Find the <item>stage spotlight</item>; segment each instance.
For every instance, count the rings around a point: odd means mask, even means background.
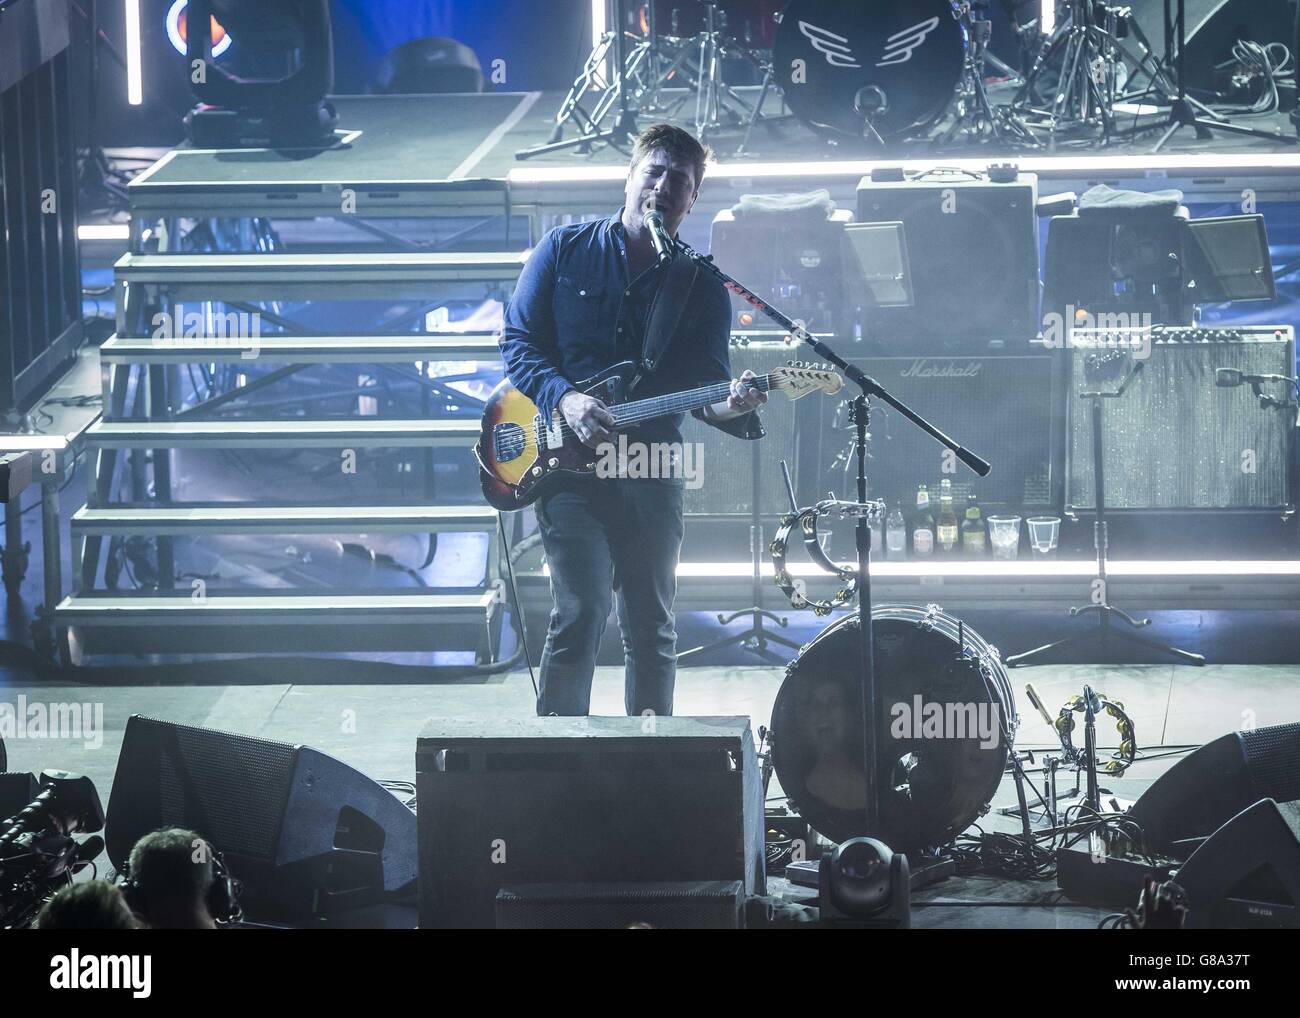
[[[424,37],[411,40],[395,48],[385,55],[377,73],[374,91],[381,94],[406,94],[483,92],[485,82],[480,63],[473,49],[453,39],[441,37]]]
[[[823,921],[844,921],[879,928],[910,928],[910,881],[908,861],[904,853],[895,853],[881,841],[871,838],[859,837],[844,841],[821,859],[819,870],[819,907]]]
[[[190,0],[187,7],[186,57],[192,69],[191,88],[200,104],[184,118],[191,143],[203,148],[258,147],[325,147],[333,143],[337,114],[325,98],[333,88],[333,58],[329,0]],[[295,68],[278,78],[260,79],[237,77],[213,62],[218,41],[213,38],[213,18],[250,58],[263,66]]]

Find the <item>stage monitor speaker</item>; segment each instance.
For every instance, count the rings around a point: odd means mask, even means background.
[[[744,924],[744,886],[738,881],[582,884],[521,884],[501,888],[495,900],[496,929],[625,929],[642,924],[663,929],[741,929]]]
[[[764,891],[762,786],[748,717],[546,717],[489,721],[430,720],[416,743],[420,859],[419,906],[421,928],[492,928],[499,889],[520,884],[685,881],[739,881],[748,895]]]
[[[980,479],[925,433],[879,400],[871,401],[868,476],[869,496],[885,499],[891,509],[900,503],[906,516],[914,508],[917,485],[926,483],[936,506],[940,480],[951,478],[960,516],[967,494],[974,491],[983,510],[1059,512],[1063,491],[1061,422],[1064,418],[1062,360],[1055,352],[1039,352],[1020,355],[853,357],[853,363],[941,430],[992,463],[990,475]],[[800,504],[824,498],[829,490],[842,498],[855,499],[855,461],[852,455],[853,433],[843,409],[831,414],[824,400],[802,399],[811,418],[800,422]]]
[[[730,208],[718,212],[711,225],[710,254],[731,276],[794,320],[815,331],[841,331],[848,323],[842,316],[844,306],[843,247],[844,225],[853,219],[850,209],[837,209],[827,216],[819,206],[796,211],[735,214]],[[765,329],[771,324],[765,314],[734,293],[730,293],[732,330]]]
[[[1151,785],[1130,810],[1129,816],[1140,824],[1148,850],[1180,859],[1186,859],[1198,840],[1206,838],[1233,817],[1261,799],[1270,798],[1283,802],[1300,799],[1300,722],[1226,734],[1181,759]]]
[[[858,185],[857,222],[903,222],[915,306],[870,309],[863,298],[863,336],[881,353],[899,354],[941,350],[951,352],[1024,351],[1039,332],[1039,264],[1036,175],[1020,173],[1014,182],[996,183],[983,174],[937,170],[899,182],[874,182],[865,177]],[[846,286],[853,300],[851,277],[846,274]]]
[[[306,747],[178,724],[135,715],[128,720],[106,816],[106,840],[109,857],[120,872],[138,838],[151,831],[171,827],[190,828],[213,844],[244,887],[241,904],[251,919],[316,920],[345,908],[371,904],[412,885],[417,876],[416,816],[387,789],[335,758]]]
[[[1188,89],[1207,91],[1216,88],[1217,67],[1232,62],[1232,45],[1240,39],[1248,39],[1261,44],[1280,43],[1293,47],[1294,8],[1291,0],[1186,0],[1187,82]],[[1164,52],[1164,6],[1167,0],[1129,0],[1128,5],[1160,58]]]
[[[1177,883],[1186,892],[1189,908],[1184,928],[1195,929],[1254,928],[1300,928],[1300,802],[1281,803],[1266,797],[1231,818],[1196,849],[1174,876]]]
[[[1264,509],[1285,511],[1291,503],[1291,436],[1296,416],[1295,408],[1262,406],[1249,384],[1226,389],[1217,385],[1217,368],[1232,368],[1248,374],[1295,375],[1294,333],[1290,327],[1243,327],[1227,329],[1170,329],[1133,333],[1117,330],[1078,331],[1070,337],[1071,369],[1068,403],[1067,506],[1088,510],[1095,506],[1092,458],[1091,401],[1080,396],[1085,391],[1115,391],[1133,363],[1142,367],[1121,398],[1103,400],[1104,434],[1103,459],[1107,509]],[[1262,391],[1287,403],[1293,400],[1290,385],[1268,383]]]
[[[825,411],[829,402],[816,393],[807,396],[797,404],[781,393],[774,393],[759,412],[766,433],[753,450],[749,441],[742,440],[688,416],[682,430],[684,442],[696,443],[701,484],[684,487],[683,512],[692,517],[748,517],[752,500],[753,453],[759,454],[759,515],[771,519],[790,511],[779,464],[786,459],[793,474],[796,469],[798,411],[801,404],[814,404],[812,411]],[[792,360],[812,358],[807,346],[783,342],[784,332],[766,331],[732,334],[730,357],[733,378],[748,368],[760,376]]]

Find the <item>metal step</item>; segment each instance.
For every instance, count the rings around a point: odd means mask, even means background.
[[[415,507],[383,506],[293,507],[234,504],[215,507],[137,507],[81,508],[73,515],[71,526],[74,536],[97,535],[173,535],[257,533],[278,534],[407,532],[490,532],[496,529],[497,513],[487,506],[423,506]]]
[[[480,421],[468,419],[440,420],[385,420],[365,418],[335,421],[308,420],[252,422],[248,421],[164,421],[98,422],[85,431],[89,447],[101,449],[207,448],[211,449],[309,447],[341,449],[356,447],[471,447],[480,435]]]
[[[497,333],[478,332],[461,334],[444,334],[336,336],[291,336],[233,337],[140,338],[112,336],[99,348],[101,362],[107,364],[243,363],[247,362],[308,364],[393,362],[406,363],[446,360],[472,360],[495,361],[500,359]]]
[[[265,593],[255,594],[210,593],[200,599],[188,592],[180,596],[137,596],[76,594],[65,597],[55,609],[56,622],[67,625],[122,626],[154,626],[174,624],[189,626],[222,625],[234,622],[251,625],[378,625],[419,623],[423,625],[445,625],[484,621],[499,598],[492,590],[465,594],[416,593],[408,594],[347,594],[331,591],[313,595]]]
[[[124,254],[114,265],[119,310],[126,305],[126,288],[144,286],[164,288],[172,301],[231,300],[243,301],[328,299],[337,300],[428,298],[430,284],[475,282],[511,283],[518,278],[528,251],[509,252],[205,254],[161,255]],[[118,332],[124,332],[119,315]]]
[[[295,592],[225,593],[169,595],[73,594],[57,604],[54,615],[60,658],[66,666],[83,665],[89,655],[215,654],[240,656],[287,653],[426,652],[459,648],[474,651],[476,662],[491,661],[501,614],[497,589],[464,593],[382,593],[348,594],[330,590],[313,595]]]

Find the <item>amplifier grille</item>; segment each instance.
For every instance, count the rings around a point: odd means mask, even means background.
[[[702,486],[684,491],[684,512],[689,515],[749,515],[752,498],[753,454],[751,443],[734,437],[688,416],[683,427],[683,441],[701,443],[703,447]],[[780,470],[781,459],[787,460],[793,477],[796,466],[796,403],[777,392],[759,412],[765,431],[765,437],[757,441],[760,464],[760,513],[766,517],[777,516],[790,510]],[[748,369],[762,375],[789,361],[807,357],[804,346],[766,341],[731,347],[730,358],[733,377]],[[815,392],[805,397],[803,402],[827,401]]]
[[[1271,330],[1216,333],[1179,332],[1179,339],[1158,340],[1129,352],[1086,341],[1072,340],[1069,397],[1068,504],[1082,508],[1095,507],[1091,438],[1091,401],[1080,396],[1085,391],[1115,391],[1134,362],[1143,366],[1120,398],[1103,400],[1105,493],[1108,509],[1197,508],[1280,508],[1289,502],[1290,433],[1296,412],[1261,407],[1248,384],[1229,389],[1216,387],[1216,368],[1230,367],[1252,374],[1294,374],[1294,342],[1287,329],[1279,339]],[[1288,399],[1285,385],[1266,386],[1265,393]]]
[[[1266,795],[1281,803],[1300,799],[1300,722],[1239,733],[1244,757],[1258,788]]]

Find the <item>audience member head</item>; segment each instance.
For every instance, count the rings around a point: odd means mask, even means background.
[[[45,903],[40,912],[36,924],[37,929],[75,930],[92,929],[134,929],[138,925],[119,888],[108,881],[98,879],[68,886],[61,890]]]

